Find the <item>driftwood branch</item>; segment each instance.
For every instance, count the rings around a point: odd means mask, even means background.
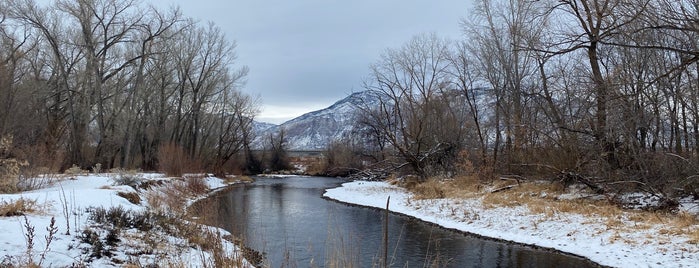
[[[520,185],[518,184],[514,185],[510,185],[498,188],[490,191],[490,193],[495,193],[511,189]]]

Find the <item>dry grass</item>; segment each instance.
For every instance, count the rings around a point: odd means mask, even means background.
[[[415,199],[430,199],[453,198],[465,198],[472,197],[476,194],[480,194],[480,191],[483,190],[483,186],[476,176],[459,176],[453,179],[445,180],[434,178],[429,179],[426,181],[418,184],[415,179],[409,178],[400,181],[394,178],[389,180],[393,185],[397,184],[409,190],[415,195]]]
[[[417,184],[409,184],[409,189],[414,195],[415,199],[441,199],[446,197],[445,190],[449,188],[444,184],[448,184],[447,183],[438,179],[430,179],[425,182]]]
[[[179,187],[169,183],[153,189],[145,193],[145,198],[148,203],[150,208],[156,211],[163,212],[168,212],[178,214],[183,214],[185,205],[187,200],[187,195],[183,195],[181,190],[185,187]]]
[[[673,225],[679,228],[684,228],[697,227],[698,224],[699,226],[699,220],[696,215],[693,215],[684,211],[672,216],[672,221],[671,221]]]
[[[206,182],[205,178],[202,176],[188,176],[184,178],[185,182],[185,186],[186,188],[181,192],[189,194],[191,196],[197,196],[202,195],[206,193],[210,190],[207,183]]]
[[[210,190],[203,176],[190,176],[183,179],[171,179],[152,187],[144,194],[146,200],[151,208],[155,210],[164,212],[169,211],[176,214],[184,214],[186,203],[188,199],[200,196],[205,194]]]
[[[694,230],[690,232],[689,236],[689,240],[688,242],[692,244],[699,244],[699,228],[695,228]]]
[[[461,191],[470,192],[480,192],[483,188],[483,184],[477,176],[471,175],[470,176],[462,175],[463,176],[458,176],[453,179],[452,183],[455,188]],[[458,192],[451,194],[458,195]]]
[[[254,182],[254,179],[252,177],[241,175],[228,175],[223,178],[224,180],[227,184],[238,183],[242,182],[243,183],[249,183]]]
[[[158,155],[160,170],[169,176],[173,176],[177,177],[182,175],[185,173],[193,173],[200,172],[202,168],[201,162],[197,159],[191,159],[181,146],[171,143],[160,146]]]
[[[699,220],[696,215],[683,212],[674,214],[670,213],[643,211],[634,211],[622,209],[616,204],[605,199],[580,198],[574,199],[562,199],[558,198],[566,190],[560,184],[544,182],[525,182],[519,183],[513,180],[497,180],[487,184],[473,177],[464,177],[451,180],[430,179],[423,183],[409,186],[402,185],[414,194],[415,199],[431,199],[452,198],[456,199],[471,198],[479,198],[486,209],[502,207],[525,207],[533,214],[543,215],[545,220],[557,219],[564,213],[578,214],[590,219],[589,223],[603,224],[609,230],[620,232],[644,230],[659,226],[661,234],[682,235],[689,237],[690,243],[699,243]]]
[[[34,213],[38,212],[42,210],[41,206],[37,204],[36,200],[32,200],[23,198],[18,199],[13,201],[4,201],[0,202],[0,217],[4,217],[21,216],[30,213]]]
[[[117,195],[126,199],[133,204],[137,204],[137,205],[141,203],[141,199],[139,195],[137,193],[133,192],[117,192]]]

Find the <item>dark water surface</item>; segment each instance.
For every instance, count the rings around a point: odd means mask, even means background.
[[[257,178],[255,183],[237,186],[202,201],[196,206],[203,209],[198,214],[205,215],[209,224],[223,228],[244,240],[247,246],[264,253],[269,267],[379,267],[382,248],[383,214],[380,210],[347,205],[321,198],[324,189],[337,186],[344,181],[339,179],[314,177],[292,177],[283,179],[273,178]],[[445,229],[411,218],[394,214],[389,214],[389,259],[392,267],[598,267],[593,263],[577,257],[557,253],[547,250],[480,238]]]

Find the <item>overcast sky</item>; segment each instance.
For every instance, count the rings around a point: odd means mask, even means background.
[[[466,16],[471,0],[347,0],[343,1],[323,0],[237,0],[233,1],[217,0],[159,0],[151,2],[164,7],[171,5],[180,6],[184,14],[204,22],[212,21],[224,31],[229,39],[237,42],[238,63],[250,67],[244,92],[260,98],[263,112],[257,117],[259,121],[279,123],[307,112],[326,107],[353,92],[362,90],[362,80],[367,76],[370,64],[376,61],[385,48],[397,48],[417,34],[435,32],[440,36],[454,39],[461,38],[460,19]]]

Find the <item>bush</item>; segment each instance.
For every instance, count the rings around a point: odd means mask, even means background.
[[[89,229],[84,229],[82,233],[79,237],[79,240],[83,243],[85,243],[91,246],[91,252],[90,257],[95,258],[109,257],[113,255],[105,246],[103,242],[102,242],[98,233]]]
[[[118,170],[116,175],[112,177],[112,179],[114,183],[114,185],[126,185],[131,187],[135,189],[139,189],[139,186],[143,183],[144,179],[135,172],[133,171],[128,171]]]
[[[108,209],[92,207],[88,209],[89,214],[88,219],[98,224],[109,226],[109,229],[117,228],[120,229],[129,229],[134,228],[146,232],[152,230],[162,220],[158,220],[163,216],[149,211],[133,211],[127,210],[121,207],[113,207]]]
[[[55,174],[52,174],[48,168],[42,167],[36,168],[30,167],[23,170],[21,175],[20,173],[20,179],[17,185],[19,191],[29,191],[33,190],[40,189],[50,186],[53,182],[59,180],[59,175]]]
[[[330,144],[325,152],[324,174],[329,176],[338,177],[345,177],[357,172],[363,168],[362,160],[361,157],[349,143],[348,141],[337,141]]]

